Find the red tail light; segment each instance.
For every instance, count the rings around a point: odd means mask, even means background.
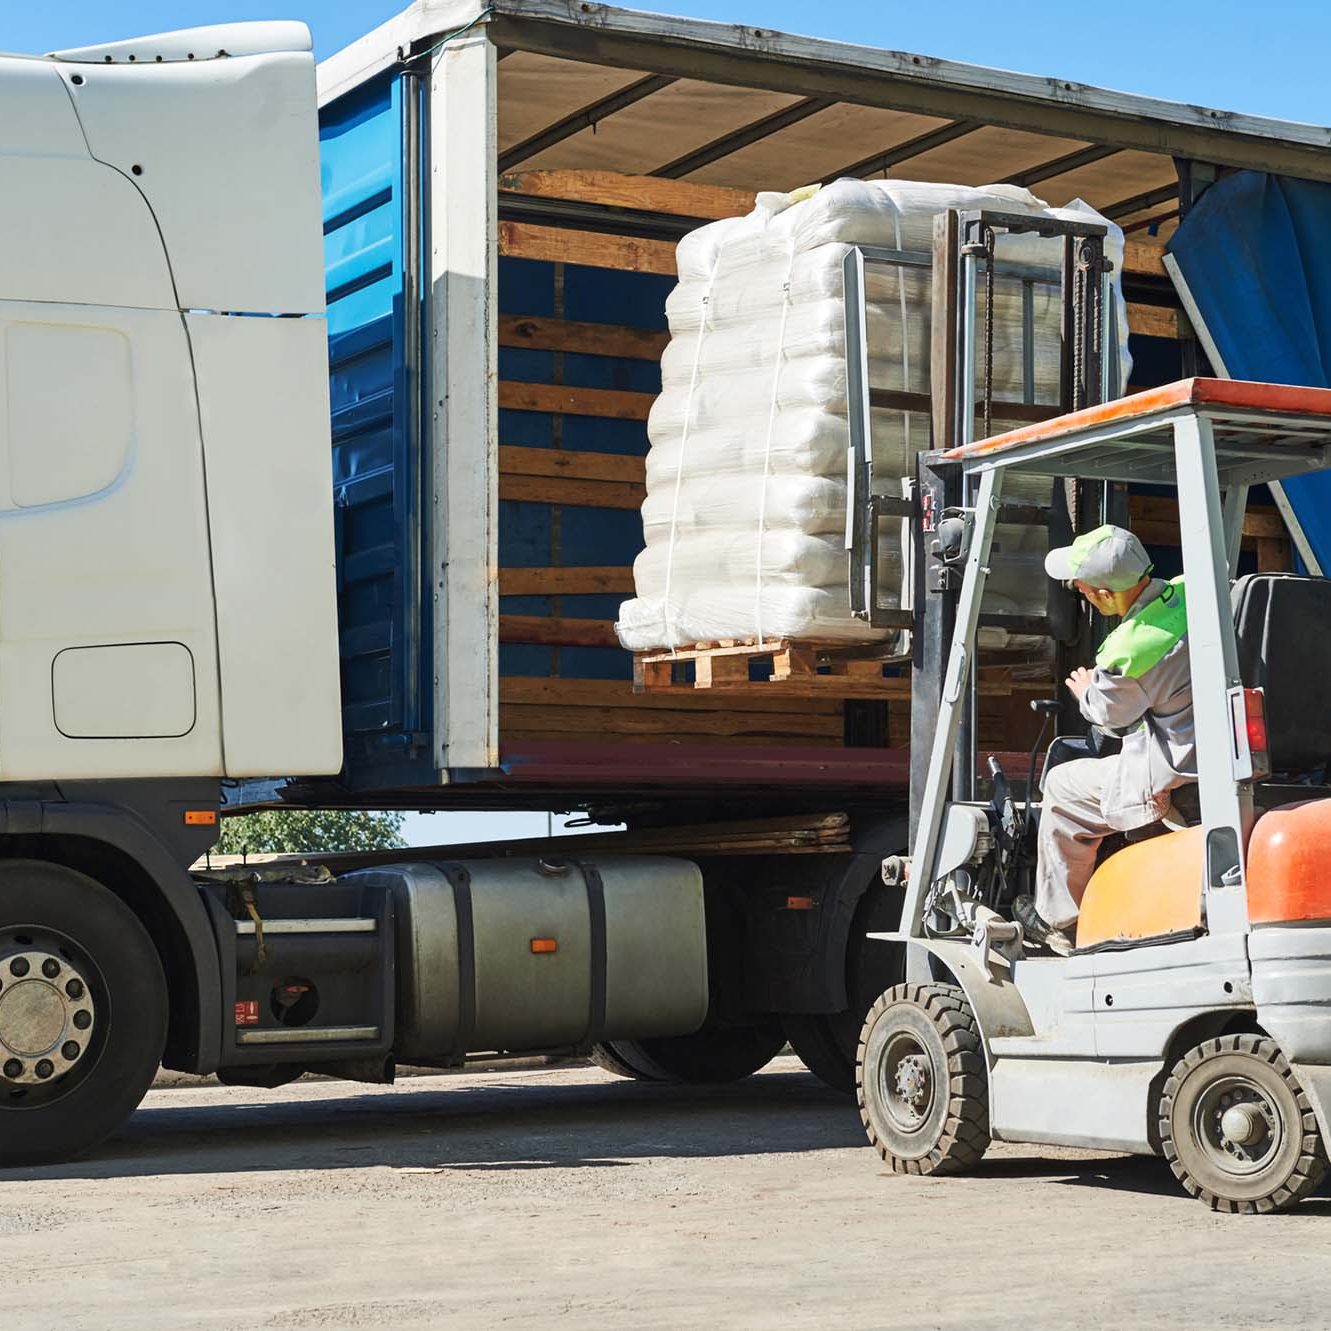
[[[1254,754],[1260,753],[1265,757],[1268,752],[1267,728],[1264,707],[1264,695],[1261,689],[1244,689],[1246,727],[1249,746]]]
[[[1270,776],[1270,767],[1263,690],[1259,688],[1236,688],[1230,691],[1231,711],[1234,726],[1233,741],[1234,775],[1237,780],[1257,780]]]

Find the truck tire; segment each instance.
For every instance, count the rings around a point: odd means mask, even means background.
[[[830,1088],[848,1096],[855,1093],[855,1068],[854,1055],[859,1023],[850,1011],[831,1014],[787,1014],[781,1018],[787,1038],[794,1051],[809,1070]],[[848,1033],[850,1027],[857,1028],[853,1034]]]
[[[635,1065],[623,1052],[624,1042],[608,1042],[596,1044],[592,1048],[590,1057],[593,1064],[610,1073],[625,1078],[644,1081],[655,1081],[659,1079]]]
[[[165,1043],[168,1013],[167,987],[156,948],[139,920],[121,900],[95,880],[67,867],[37,860],[0,860],[0,1165],[45,1163],[69,1159],[98,1145],[125,1122],[143,1098],[158,1068]]]
[[[861,1035],[857,1060],[857,1099],[868,1139],[895,1173],[918,1174],[958,1173],[977,1164],[990,1144],[986,1067],[977,1023],[962,990],[958,986],[902,984],[886,991],[869,1011]]]
[[[874,884],[861,898],[851,923],[845,958],[846,995],[850,1006],[840,1012],[817,1014],[787,1014],[783,1019],[789,1042],[809,1070],[832,1089],[851,1097],[855,1092],[857,1046],[865,1017],[877,997],[904,978],[904,945],[868,939],[869,932],[894,930],[900,924],[902,892]]]
[[[785,1046],[786,1038],[780,1022],[775,1019],[747,1026],[706,1027],[690,1036],[649,1038],[644,1040],[615,1042],[615,1047],[623,1059],[649,1079],[665,1082],[689,1084],[708,1084],[735,1081],[761,1070]]]
[[[1328,1158],[1312,1106],[1277,1044],[1268,1037],[1241,1033],[1207,1041],[1188,1051],[1175,1065],[1163,1089],[1159,1107],[1161,1148],[1173,1171],[1188,1192],[1217,1211],[1240,1214],[1265,1214],[1288,1209],[1315,1190],[1328,1169]]]

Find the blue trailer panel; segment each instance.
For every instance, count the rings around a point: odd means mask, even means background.
[[[1217,372],[1229,377],[1319,387],[1331,386],[1331,262],[1325,242],[1331,222],[1331,185],[1245,170],[1222,178],[1202,195],[1169,244],[1170,265],[1188,300]],[[1322,473],[1286,480],[1282,486],[1288,514],[1298,526],[1306,558],[1322,573],[1331,572],[1331,475]]]
[[[429,754],[430,690],[426,687],[422,648],[429,640],[428,609],[419,593],[423,544],[421,507],[422,467],[418,378],[411,370],[421,359],[407,339],[419,335],[420,319],[409,319],[410,282],[407,122],[416,81],[389,73],[325,108],[320,116],[340,628],[346,764],[349,783],[363,788],[415,784],[434,780]]]

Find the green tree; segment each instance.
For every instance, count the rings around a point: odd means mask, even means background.
[[[402,848],[406,845],[400,831],[404,817],[402,813],[358,810],[272,810],[223,819],[220,840],[214,849],[217,854],[305,853],[328,853]]]

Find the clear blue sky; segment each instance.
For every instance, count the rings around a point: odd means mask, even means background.
[[[661,0],[657,7],[676,14],[751,24],[1048,75],[1225,109],[1321,124],[1331,123],[1327,63],[1331,48],[1331,4],[1317,0],[1124,0],[1120,4],[1075,5],[1063,0],[908,0],[846,0],[822,5],[781,0]],[[312,27],[318,56],[326,56],[405,7],[396,0],[260,0],[235,4],[223,0],[9,0],[0,19],[0,50],[35,52],[187,26],[256,18],[301,18]]]

